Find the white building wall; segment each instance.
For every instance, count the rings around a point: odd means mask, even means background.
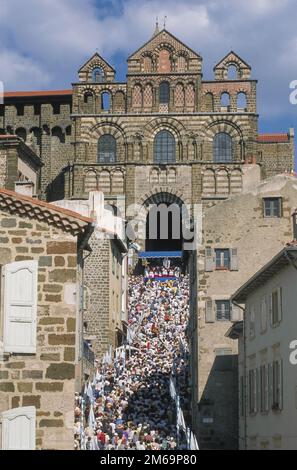
[[[292,341],[297,340],[297,292],[296,288],[297,282],[297,270],[290,265],[281,271],[260,288],[255,291],[248,299],[246,305],[246,313],[252,306],[256,306],[256,332],[254,340],[249,338],[248,318],[245,314],[245,325],[247,333],[246,348],[247,376],[249,368],[259,368],[265,359],[270,363],[277,359],[281,359],[283,363],[283,411],[274,411],[270,409],[268,413],[262,413],[258,410],[255,415],[250,415],[247,402],[247,449],[270,449],[297,450],[297,365],[290,364],[290,356],[292,352],[290,345]],[[263,296],[268,295],[279,287],[282,287],[282,297],[283,301],[282,320],[278,326],[272,327],[268,319],[267,333],[260,333],[260,309]],[[241,438],[244,434],[244,420],[240,417],[240,426]],[[241,349],[240,361],[242,364],[243,356]]]

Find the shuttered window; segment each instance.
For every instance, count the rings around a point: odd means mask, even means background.
[[[265,332],[267,329],[267,300],[266,296],[262,298],[261,307],[261,332]]]
[[[269,386],[268,365],[262,365],[260,368],[260,408],[261,412],[267,412],[269,409]]]
[[[37,305],[37,285],[38,265],[37,261],[23,261],[9,264],[4,266],[3,270],[4,280],[4,351],[14,353],[36,353],[36,327]]]
[[[210,247],[205,248],[205,271],[210,272],[214,270],[223,270],[238,271],[238,252],[237,248],[221,248],[213,249]]]
[[[231,305],[229,300],[217,300],[216,303],[216,317],[218,321],[230,321],[231,317]]]
[[[255,327],[256,311],[255,306],[251,306],[249,310],[249,335],[250,339],[256,338],[255,337],[256,332]]]
[[[21,408],[15,408],[2,413],[2,450],[35,450],[35,439],[36,417],[36,411],[35,407],[25,407]]]
[[[252,415],[253,414],[257,412],[257,370],[255,369],[249,371],[249,411]]]
[[[279,288],[273,292],[270,296],[270,314],[271,324],[272,326],[276,326],[281,322],[282,316],[282,288]]]
[[[273,362],[272,367],[272,371],[273,377],[272,381],[273,387],[273,396],[272,409],[276,411],[278,411],[282,410],[283,406],[283,387],[282,366],[282,360],[278,360]]]
[[[221,269],[228,270],[230,269],[230,250],[228,249],[217,249],[215,250],[216,260],[216,269],[219,270]]]

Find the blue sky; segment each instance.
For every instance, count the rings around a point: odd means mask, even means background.
[[[167,29],[203,56],[204,79],[213,79],[213,67],[231,48],[252,66],[252,77],[258,80],[258,111],[260,115],[259,128],[260,132],[286,132],[290,126],[297,127],[297,106],[289,103],[290,82],[297,79],[297,39],[296,16],[297,5],[295,0],[114,0],[0,0],[0,77],[6,90],[20,90],[70,88],[72,82],[77,80],[77,70],[96,50],[117,69],[117,80],[125,80],[127,56],[149,39],[154,29],[155,19],[158,15],[162,26],[164,16],[167,15]]]

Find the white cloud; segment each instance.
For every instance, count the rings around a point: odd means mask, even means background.
[[[21,89],[25,90],[34,88],[38,89],[46,87],[51,83],[51,75],[43,69],[40,65],[30,58],[22,56],[13,51],[7,50],[0,50],[0,64],[1,76],[0,78],[3,83],[4,91],[7,89]]]

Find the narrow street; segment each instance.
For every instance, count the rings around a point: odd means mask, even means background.
[[[186,410],[188,404],[187,373],[187,346],[185,334],[188,318],[189,283],[188,276],[182,276],[178,270],[177,277],[161,277],[157,272],[156,277],[131,276],[129,284],[129,316],[130,346],[123,348],[116,359],[102,365],[94,377],[93,383],[86,386],[83,396],[76,396],[75,445],[77,449],[96,450],[170,450],[186,448],[185,423],[181,410],[177,413],[176,402],[180,403],[181,409]]]

